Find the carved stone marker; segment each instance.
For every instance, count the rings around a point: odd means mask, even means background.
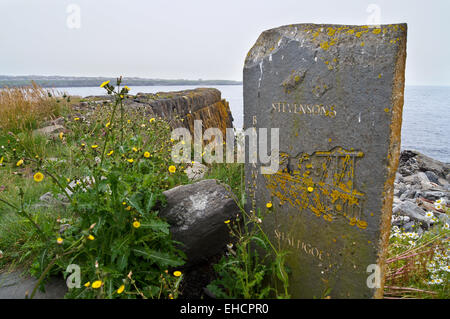
[[[389,239],[394,180],[399,160],[406,52],[406,24],[372,26],[325,25],[300,24],[280,27],[263,32],[247,56],[244,69],[244,128],[279,128],[280,143],[279,170],[274,174],[261,175],[260,164],[246,164],[247,210],[266,209],[266,203],[273,202],[273,207],[262,225],[273,242],[281,248],[289,251],[286,263],[292,271],[290,275],[290,293],[293,298],[363,298],[382,297],[384,259]],[[382,274],[377,281],[377,264]]]

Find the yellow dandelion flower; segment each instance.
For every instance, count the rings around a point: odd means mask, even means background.
[[[145,158],[149,158],[150,157],[150,153],[149,152],[145,152],[144,155]]]
[[[106,123],[105,127],[108,128],[109,127],[111,123],[109,122],[107,123]]]
[[[90,234],[87,238],[92,241],[93,240],[96,238],[94,236]]]
[[[23,159],[20,159],[16,164],[17,167],[21,166],[24,162]]]
[[[79,121],[81,119],[77,117],[76,118],[75,116],[74,121]]]
[[[308,192],[313,192],[314,190],[314,188],[313,187],[309,187],[307,188]]]
[[[131,149],[135,152],[137,152],[139,150],[135,147],[134,147]]]
[[[59,138],[62,140],[64,136],[64,133],[62,132],[59,133]]]
[[[130,163],[133,163],[134,161],[134,159],[130,158],[132,159],[128,159],[126,160]]]
[[[182,272],[180,271],[174,271],[173,274],[175,277],[180,277],[182,274]]]
[[[107,156],[111,156],[114,152],[114,150],[111,150],[108,154],[107,152]]]
[[[92,283],[88,282],[83,285],[86,287],[90,287],[91,284]]]
[[[152,118],[148,121],[151,123],[155,122],[155,118]]]
[[[141,225],[139,221],[134,221],[133,223],[133,227],[137,229],[137,227],[138,229]]]
[[[225,224],[229,224],[230,222],[230,220],[228,220],[224,221]]]
[[[125,84],[124,88],[129,91],[132,90],[127,86]]]
[[[99,86],[103,88],[104,87],[110,83],[109,79],[108,81],[103,82],[103,83]]]
[[[92,145],[91,148],[94,149],[98,148],[98,145]]]
[[[270,202],[269,201],[266,205],[267,208],[271,208],[272,207],[272,203]]]
[[[96,280],[98,281],[94,281],[92,284],[92,288],[96,289],[101,287],[102,285],[102,281],[100,280]]]
[[[39,182],[40,182],[44,179],[44,175],[40,172],[36,172],[38,173],[34,174],[33,179],[34,177],[34,181]]]
[[[63,243],[63,239],[60,237],[58,237],[57,240],[56,240],[59,245],[61,245]]]
[[[124,291],[125,287],[124,285],[121,285],[117,291],[118,294],[120,294]]]
[[[168,169],[170,173],[175,173],[176,169],[176,167],[172,165],[171,166],[170,165]]]

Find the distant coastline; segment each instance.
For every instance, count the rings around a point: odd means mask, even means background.
[[[23,76],[16,76],[0,75],[0,88],[7,87],[14,87],[27,86],[31,85],[33,81],[38,85],[45,88],[74,87],[96,87],[101,83],[110,80],[113,84],[117,78],[109,77],[84,77],[62,76],[37,76],[33,75]],[[122,82],[129,86],[165,86],[188,85],[239,85],[243,83],[241,81],[223,80],[204,80],[200,79],[196,80],[178,79],[152,79],[133,77],[124,77]]]

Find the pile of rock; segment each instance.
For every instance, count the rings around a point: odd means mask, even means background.
[[[446,212],[446,206],[450,201],[450,164],[440,162],[424,155],[416,151],[406,150],[401,153],[398,171],[395,182],[392,222],[392,226],[397,226],[406,232],[416,232],[420,234],[439,221],[446,223],[450,223],[450,219]]]

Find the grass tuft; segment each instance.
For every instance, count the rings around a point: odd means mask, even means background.
[[[57,99],[54,98],[51,93],[33,83],[30,87],[5,88],[0,91],[0,129],[6,132],[10,131],[14,132],[27,131],[37,128],[41,121],[49,120],[59,115],[61,110],[61,106]]]

